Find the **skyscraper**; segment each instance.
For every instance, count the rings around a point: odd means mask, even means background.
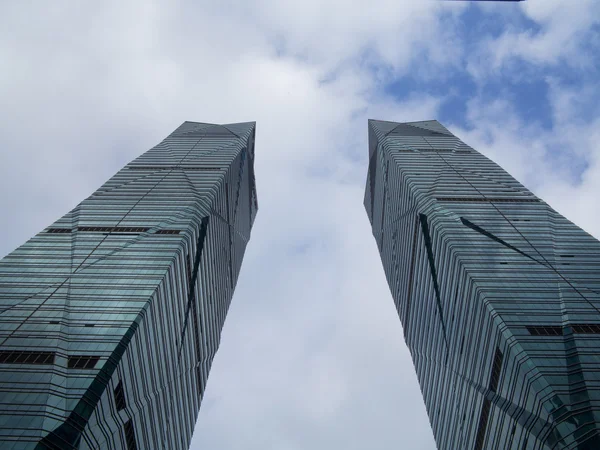
[[[0,261],[0,448],[5,449],[187,449],[239,271],[257,209],[257,201],[253,168],[255,123],[220,125],[185,122],[162,142],[130,163],[78,206]]]
[[[366,187],[365,206],[417,374],[432,429],[439,449],[458,450],[509,449],[600,449],[598,434],[600,426],[600,243],[527,190],[499,166],[458,139],[437,121],[402,123],[369,120],[369,166]]]

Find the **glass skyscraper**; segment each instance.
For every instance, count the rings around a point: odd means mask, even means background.
[[[398,123],[373,120],[369,122],[369,165],[364,203],[417,374],[432,429],[439,449],[450,450],[514,449],[600,449],[600,243],[538,198],[492,161],[462,142],[437,121]]]
[[[238,275],[257,209],[257,198],[253,171],[255,123],[220,125],[185,122],[162,142],[130,163],[78,206],[0,261],[0,449],[187,449]]]

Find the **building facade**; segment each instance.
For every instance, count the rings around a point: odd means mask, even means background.
[[[0,448],[5,449],[188,449],[213,358],[218,348],[221,333],[258,206],[253,172],[255,123],[220,125],[185,122],[161,143],[130,163],[78,206],[0,261]]]
[[[534,195],[496,164],[467,145],[436,121],[401,123],[369,121],[369,165],[364,203],[417,375],[438,449],[457,450],[510,449],[600,449],[600,243]]]

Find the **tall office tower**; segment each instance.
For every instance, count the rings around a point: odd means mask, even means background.
[[[257,202],[253,169],[255,123],[224,125],[185,122],[158,145],[130,163],[77,207],[0,261],[0,448],[5,449],[187,449],[234,288],[257,209]]]
[[[497,165],[455,137],[437,121],[402,123],[369,121],[369,163],[365,205],[412,358],[438,448],[450,450],[517,449],[600,449],[598,430],[600,426],[600,243],[548,206]]]

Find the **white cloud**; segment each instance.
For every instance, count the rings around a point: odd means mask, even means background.
[[[186,119],[217,123],[257,120],[257,178],[260,209],[208,386],[192,448],[245,449],[405,448],[431,450],[434,446],[418,385],[362,204],[367,155],[367,117],[401,121],[435,118],[444,98],[431,95],[429,90],[411,93],[399,104],[381,89],[392,77],[417,74],[433,83],[446,76],[446,70],[460,70],[467,57],[456,32],[463,4],[451,2],[373,1],[359,9],[339,1],[274,2],[262,0],[251,5],[243,2],[104,2],[91,6],[66,2],[3,4],[0,13],[0,57],[10,69],[0,72],[0,97],[5,107],[0,111],[0,228],[3,233],[0,254],[5,254],[71,208],[130,160],[159,141]],[[563,207],[586,226],[584,202],[590,202],[597,178],[594,122],[586,121],[572,128],[575,97],[557,85],[554,112],[564,118],[564,127],[548,132],[519,121],[506,100],[488,104],[475,97],[468,107],[473,130],[458,130],[466,142],[489,154],[527,184],[559,201],[561,194],[551,190],[557,185],[582,198]],[[537,46],[546,49],[560,36],[577,36],[570,21],[559,18],[559,9],[547,16],[530,0],[526,14],[543,24],[547,37],[536,44],[529,38],[521,53],[500,50],[500,63],[511,55],[529,55]],[[589,163],[580,186],[571,180],[572,171],[557,168],[548,158],[554,138],[572,146],[579,132],[588,133],[587,147],[578,155]],[[589,13],[590,3],[569,7]],[[511,46],[500,41],[489,49]]]
[[[484,82],[487,77],[500,73],[512,77],[515,62],[522,62],[539,66],[549,66],[566,65],[568,70],[585,69],[594,69],[597,51],[586,48],[597,33],[596,28],[600,22],[600,17],[597,13],[597,3],[592,0],[584,0],[567,4],[558,0],[530,0],[522,3],[520,7],[526,18],[538,28],[525,27],[521,24],[508,22],[503,32],[497,37],[484,37],[468,62],[469,71],[477,79]],[[501,8],[508,8],[506,4],[486,5],[481,8],[489,14],[498,14]],[[519,66],[514,75],[518,76],[523,66]]]
[[[549,100],[554,124],[552,130],[544,129],[534,121],[527,121],[519,118],[510,102],[503,100],[483,101],[474,99],[468,103],[467,119],[472,129],[467,130],[457,126],[453,128],[457,136],[499,164],[535,193],[547,201],[559,212],[596,237],[600,237],[600,206],[597,201],[597,195],[600,189],[600,116],[597,109],[591,113],[587,106],[596,91],[596,83],[570,87],[562,85],[557,80],[549,80],[550,90]],[[586,114],[580,114],[585,109]]]
[[[362,206],[362,193],[366,167],[366,119],[370,116],[392,119],[428,118],[434,116],[440,100],[428,95],[414,95],[402,106],[380,94],[372,66],[357,64],[367,50],[375,63],[383,59],[385,67],[406,67],[415,47],[426,47],[437,30],[432,6],[409,6],[380,14],[376,3],[360,14],[341,4],[305,4],[288,17],[282,4],[257,4],[253,9],[143,3],[129,5],[101,4],[91,9],[58,3],[33,15],[30,8],[11,6],[1,18],[1,54],[11,61],[12,73],[3,75],[0,96],[10,103],[0,119],[2,187],[0,206],[6,211],[1,224],[5,237],[1,251],[6,253],[75,205],[125,163],[160,140],[185,119],[214,122],[257,121],[257,178],[260,210],[210,379],[192,448],[396,448],[398,432],[411,448],[432,449],[433,443],[420,392]],[[276,40],[282,37],[283,53]],[[407,17],[417,13],[414,24]]]

